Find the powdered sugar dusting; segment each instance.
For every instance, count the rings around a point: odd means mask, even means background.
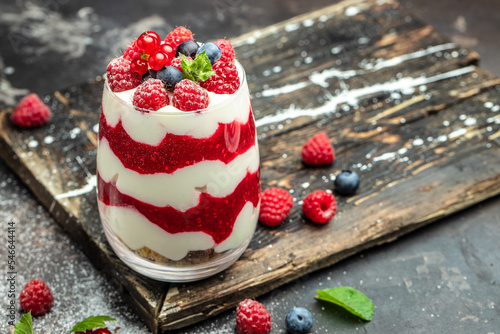
[[[16,268],[17,272],[16,285],[16,323],[23,313],[20,309],[17,297],[22,288],[30,279],[39,278],[45,280],[51,289],[54,296],[54,302],[51,311],[45,315],[35,317],[33,321],[34,333],[68,333],[73,325],[91,315],[108,315],[118,321],[107,323],[112,331],[117,327],[121,327],[115,334],[146,334],[150,332],[134,312],[122,299],[119,292],[111,285],[101,273],[94,268],[75,242],[56,224],[47,211],[35,200],[30,192],[15,178],[8,177],[0,182],[0,220],[5,223],[14,221],[16,234]],[[8,284],[0,284],[1,305],[9,305]],[[0,164],[0,173],[6,176],[10,175],[5,166]],[[5,333],[6,322],[3,322],[1,333]]]

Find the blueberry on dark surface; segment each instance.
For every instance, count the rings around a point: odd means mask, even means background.
[[[212,65],[219,60],[221,56],[221,52],[220,47],[216,44],[211,42],[203,44],[199,49],[198,48],[197,54],[199,54],[205,51],[207,56],[210,61]]]
[[[176,57],[180,55],[178,54],[183,54],[190,57],[194,59],[197,53],[199,46],[195,41],[191,40],[188,40],[183,42],[177,47],[175,55]]]
[[[310,312],[306,309],[302,307],[294,307],[287,315],[285,321],[286,328],[289,333],[294,334],[303,334],[308,333],[311,328],[313,324],[313,318]]]
[[[334,182],[335,190],[338,193],[342,195],[351,195],[355,193],[359,186],[360,182],[359,177],[357,173],[349,170],[344,170],[338,174]]]
[[[167,66],[162,69],[156,73],[156,78],[160,80],[164,83],[167,90],[173,91],[176,84],[182,80],[183,78],[182,72],[180,70],[173,66]]]
[[[152,69],[148,69],[148,71],[144,74],[142,78],[142,82],[143,82],[151,78],[154,78],[155,80],[157,73],[158,72]]]

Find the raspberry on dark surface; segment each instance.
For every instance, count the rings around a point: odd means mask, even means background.
[[[46,123],[50,119],[51,115],[51,110],[41,100],[36,94],[32,93],[24,97],[17,105],[13,114],[11,114],[11,120],[17,125],[21,127],[34,127],[42,125]]]
[[[308,165],[315,166],[325,165],[333,163],[335,156],[334,150],[332,146],[326,133],[324,132],[320,132],[315,135],[307,140],[302,149],[301,153],[304,163]]]
[[[246,299],[238,305],[236,312],[236,329],[238,334],[267,334],[271,329],[271,319],[270,315],[268,311],[264,305],[254,300]]]
[[[19,298],[20,304],[22,309],[26,312],[32,311],[31,312],[32,315],[42,315],[46,313],[51,309],[53,300],[53,296],[51,291],[47,284],[43,280],[39,279],[34,279],[29,281],[20,293]]]
[[[329,222],[334,216],[337,210],[337,206],[336,201],[334,195],[322,190],[317,190],[307,195],[304,199],[302,207],[304,213],[307,218],[316,223],[323,224]]]
[[[284,189],[277,187],[272,187],[267,189],[262,192],[260,210],[259,215],[259,219],[261,223],[267,226],[276,226],[283,222],[288,215],[290,211],[293,206],[293,198],[291,194]]]

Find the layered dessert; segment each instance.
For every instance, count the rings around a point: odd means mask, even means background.
[[[258,218],[260,196],[259,155],[254,120],[244,70],[235,58],[231,44],[226,39],[204,44],[195,42],[190,31],[183,27],[178,27],[163,40],[154,32],[146,32],[128,46],[123,55],[111,61],[108,67],[101,108],[97,162],[98,204],[102,223],[108,240],[118,256],[134,269],[144,274],[159,279],[185,281],[205,277],[198,273],[188,277],[199,268],[210,267],[209,274],[225,269],[244,251],[253,234]]]

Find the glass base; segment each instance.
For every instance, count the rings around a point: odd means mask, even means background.
[[[107,239],[117,256],[133,270],[145,276],[156,280],[175,283],[188,282],[200,280],[216,274],[226,269],[234,263],[238,259],[248,246],[250,242],[251,238],[249,238],[239,247],[218,254],[206,262],[189,265],[189,264],[176,265],[174,260],[171,265],[166,263],[156,263],[141,257],[123,243],[111,229],[104,219],[100,218]]]

